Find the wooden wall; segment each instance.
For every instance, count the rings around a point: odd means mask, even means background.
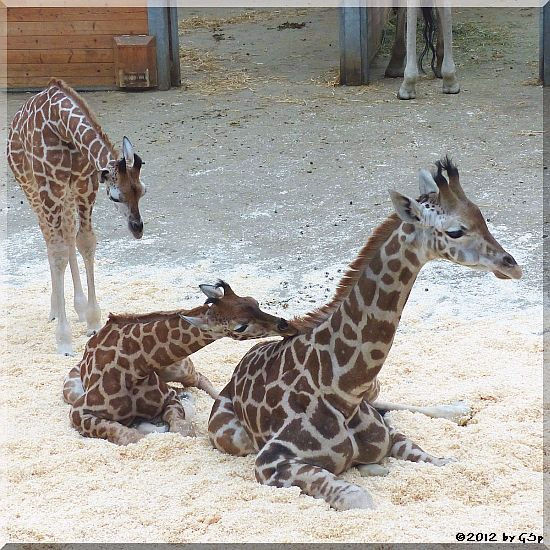
[[[44,86],[52,76],[64,79],[69,85],[80,88],[91,87],[115,87],[115,80],[113,46],[113,36],[123,34],[148,34],[148,11],[144,2],[143,7],[119,7],[115,8],[97,7],[62,7],[56,8],[8,7],[7,12],[7,46],[5,70],[7,76],[0,79],[0,85],[10,88],[39,88]]]

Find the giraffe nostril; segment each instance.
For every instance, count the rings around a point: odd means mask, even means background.
[[[513,267],[518,264],[517,263],[513,257],[509,255],[505,255],[502,260],[503,264],[507,267]]]

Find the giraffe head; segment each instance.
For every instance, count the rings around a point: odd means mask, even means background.
[[[123,157],[119,160],[112,162],[108,169],[101,170],[100,181],[106,183],[108,198],[115,203],[119,211],[127,221],[129,230],[136,239],[140,239],[143,234],[143,223],[139,209],[139,201],[146,191],[146,186],[140,181],[140,172],[143,162],[139,156],[134,152],[132,144],[128,138],[124,136],[122,145]]]
[[[257,301],[251,297],[241,297],[234,293],[229,284],[220,280],[214,285],[200,284],[200,289],[207,297],[206,303],[210,306],[200,316],[192,317],[181,315],[182,318],[202,331],[209,333],[216,338],[227,336],[237,340],[243,340],[273,336],[280,336],[287,337],[296,335],[298,331],[285,319],[271,315],[261,310]]]
[[[493,272],[500,279],[519,279],[522,274],[521,268],[510,254],[503,249],[490,232],[479,208],[467,198],[460,184],[458,168],[446,157],[436,163],[437,170],[434,174],[422,169],[419,175],[421,196],[417,201],[394,191],[389,192],[398,215],[405,223],[405,233],[414,234],[419,247],[425,254],[426,260],[437,258],[444,259],[478,270]],[[446,171],[448,179],[442,174]]]

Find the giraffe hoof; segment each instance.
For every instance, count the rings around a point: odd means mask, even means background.
[[[450,463],[457,462],[459,461],[456,458],[452,457],[448,457],[446,458],[437,458],[433,463],[435,466],[440,467],[444,466]]]
[[[389,475],[389,469],[379,464],[363,464],[357,466],[358,471],[362,477],[383,477]]]
[[[397,94],[397,98],[403,100],[408,100],[415,99],[416,95],[414,91],[410,91],[404,90],[400,88]]]
[[[333,505],[336,509],[341,511],[355,509],[374,509],[375,507],[371,496],[367,491],[359,487],[352,486],[349,491],[348,491]]]
[[[95,329],[88,329],[86,332],[86,336],[90,337],[95,335],[96,333],[97,335],[97,330]]]

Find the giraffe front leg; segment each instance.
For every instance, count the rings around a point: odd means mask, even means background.
[[[438,466],[443,466],[451,462],[457,461],[453,458],[442,458],[436,457],[426,452],[411,440],[401,433],[391,429],[392,445],[390,452],[390,456],[396,458],[413,462],[426,462]]]
[[[77,248],[82,256],[85,266],[87,281],[88,295],[86,311],[85,313],[87,325],[87,336],[91,336],[97,332],[100,328],[100,324],[101,312],[97,301],[95,287],[94,264],[96,245],[96,238],[91,226],[83,226],[81,219],[81,224],[76,239]]]
[[[299,487],[303,493],[316,498],[325,500],[329,505],[337,510],[364,509],[373,509],[374,505],[370,494],[364,489],[341,479],[325,469],[306,462],[296,457],[282,441],[272,440],[264,446],[256,458],[255,471],[256,478],[260,483],[272,486],[285,488],[293,486]]]
[[[176,382],[180,383],[185,387],[196,387],[208,393],[213,399],[217,398],[219,394],[207,377],[197,372],[190,358],[186,358],[180,361],[162,369],[158,373],[159,378],[165,382]]]
[[[126,445],[136,443],[145,436],[137,430],[132,428],[127,427],[118,422],[104,419],[96,416],[91,413],[82,406],[74,406],[71,408],[70,417],[71,424],[82,436],[104,439],[119,445]]]
[[[181,434],[183,436],[187,436],[196,437],[196,432],[193,420],[194,412],[194,406],[190,398],[179,400],[174,390],[169,390],[169,394],[165,401],[165,407],[162,416],[162,420],[168,423],[170,432]]]

